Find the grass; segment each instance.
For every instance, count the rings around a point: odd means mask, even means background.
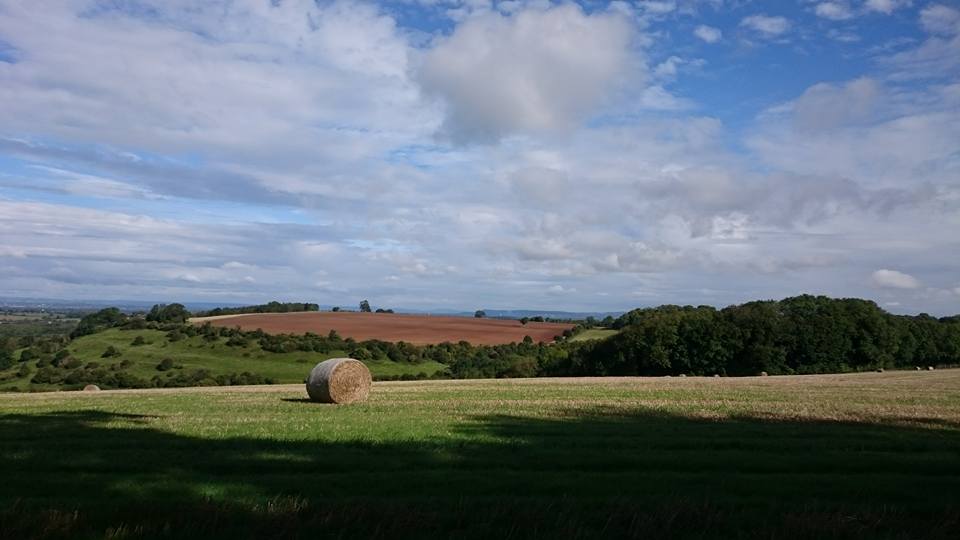
[[[126,372],[148,380],[159,373],[155,367],[165,358],[170,358],[183,370],[208,369],[214,376],[249,371],[273,379],[280,383],[301,383],[314,365],[324,359],[346,355],[342,350],[325,354],[309,352],[276,353],[262,350],[256,341],[250,341],[246,347],[228,347],[224,338],[210,343],[199,336],[171,342],[166,339],[165,332],[153,330],[132,330],[110,329],[74,340],[67,347],[71,354],[85,363],[95,362],[105,367],[128,359],[132,363]],[[390,361],[371,361],[366,363],[375,377],[424,373],[430,375],[446,367],[438,363],[403,364]],[[56,389],[58,386],[30,384],[29,379],[12,377],[19,364],[4,373],[11,378],[0,383],[0,391],[15,386],[21,389],[45,390]],[[109,358],[100,357],[109,345],[121,350],[121,356]],[[147,344],[135,346],[131,344],[139,335]],[[37,368],[35,360],[30,362],[31,372],[36,373]],[[21,351],[15,351],[18,358]],[[165,373],[175,373],[175,369]]]
[[[604,339],[617,334],[619,331],[614,329],[604,328],[590,328],[582,331],[569,340],[572,341],[583,341]]]
[[[301,385],[17,395],[0,395],[0,538],[144,537],[302,538],[535,538],[660,537],[715,538],[954,538],[960,527],[960,370],[846,375],[748,378],[626,378],[376,383],[368,403],[330,407],[307,402]]]

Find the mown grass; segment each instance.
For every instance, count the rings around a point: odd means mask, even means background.
[[[451,381],[376,384],[369,402],[350,406],[319,405],[306,401],[302,386],[291,386],[8,395],[0,395],[0,538],[146,537],[300,538],[636,538],[679,537],[702,538],[954,538],[960,523],[960,370],[935,372],[729,379],[702,378]]]
[[[274,380],[279,383],[301,383],[315,364],[328,358],[347,356],[342,350],[328,353],[302,352],[276,353],[263,350],[254,339],[245,346],[227,346],[225,337],[206,342],[202,336],[186,337],[178,341],[168,341],[165,332],[154,330],[132,330],[110,329],[73,340],[67,347],[71,355],[86,363],[93,362],[108,367],[126,360],[131,363],[126,372],[147,380],[156,375],[174,375],[179,371],[206,369],[214,376],[233,373],[252,372]],[[395,376],[405,374],[416,375],[422,372],[429,376],[445,368],[442,364],[431,362],[408,364],[386,361],[365,362],[375,377]],[[24,378],[13,377],[20,364],[5,371],[9,378],[0,384],[0,391],[15,386],[21,390],[55,390],[59,385],[30,384],[30,378],[37,370],[37,360],[30,361],[31,375]],[[170,358],[178,368],[162,374],[155,368],[165,358]],[[101,358],[108,346],[116,347],[121,352],[117,357]],[[131,345],[137,337],[142,337],[146,343],[142,345]],[[15,351],[18,358],[21,351]]]
[[[590,328],[580,332],[570,339],[570,341],[584,341],[602,339],[616,335],[619,331],[614,329],[604,328]]]

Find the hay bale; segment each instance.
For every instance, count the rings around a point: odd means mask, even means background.
[[[87,392],[98,392],[101,390],[97,385],[91,384],[89,384],[84,387],[83,387],[82,391]]]
[[[688,376],[685,374],[679,374],[679,377],[683,377],[684,378]]]
[[[928,366],[927,369],[929,371],[933,371],[934,369],[934,367],[932,366]]]
[[[767,377],[768,375],[769,374],[765,371],[761,371],[759,375],[763,377]]]
[[[920,371],[923,369],[919,366],[916,366],[915,369],[916,371]]]
[[[311,400],[324,403],[344,404],[364,401],[368,398],[372,380],[369,370],[362,362],[349,358],[335,358],[318,363],[311,371],[306,383],[306,388]]]

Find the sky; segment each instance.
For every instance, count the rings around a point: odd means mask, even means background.
[[[724,305],[807,293],[872,299],[892,313],[960,314],[960,2],[913,0],[682,0],[595,2],[416,0],[385,2],[286,0],[0,0],[0,296],[239,303],[281,300],[352,306],[367,298],[374,307],[612,311],[663,304]]]

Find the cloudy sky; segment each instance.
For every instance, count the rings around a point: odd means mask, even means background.
[[[383,2],[284,0],[0,0],[0,296],[93,299],[248,302],[278,299],[349,305],[368,297],[374,306],[438,309],[512,308],[614,310],[666,303],[718,305],[808,293],[871,298],[893,312],[960,313],[960,2],[915,0],[778,1],[698,0],[572,3],[438,0]]]

